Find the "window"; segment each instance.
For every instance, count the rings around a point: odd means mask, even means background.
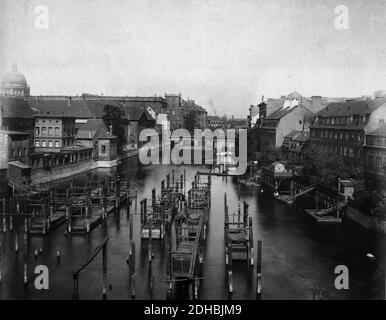
[[[38,147],[40,147],[40,141],[38,140],[35,141],[35,146]]]
[[[48,127],[48,134],[50,137],[53,133],[53,128],[52,127]]]
[[[41,128],[37,127],[35,129],[35,135],[39,135],[40,133],[40,129]]]
[[[379,119],[379,124],[384,124],[384,119]]]
[[[299,124],[302,124],[302,120],[299,120]]]
[[[48,147],[53,147],[53,141],[48,141]]]
[[[42,127],[42,135],[46,135],[46,127]]]
[[[44,139],[42,142],[42,147],[46,147],[46,141]]]
[[[55,147],[58,148],[60,147],[60,145],[59,141],[55,141]]]
[[[106,146],[104,145],[102,145],[102,154],[105,154],[106,152]]]
[[[60,130],[59,132],[60,128],[59,127],[55,127],[55,134],[54,132],[55,136],[58,136],[60,134]]]
[[[349,155],[350,157],[354,157],[354,152],[353,148],[350,148],[349,151]]]

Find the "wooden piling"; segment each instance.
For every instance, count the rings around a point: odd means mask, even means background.
[[[29,223],[28,218],[25,218],[24,225],[24,249],[23,260],[24,264],[23,269],[23,274],[24,284],[26,285],[28,282],[28,269],[29,249],[28,237],[29,229]]]
[[[130,260],[130,268],[131,286],[131,294],[133,300],[135,297],[135,244],[136,243],[132,242],[132,256]]]
[[[103,247],[102,257],[103,261],[102,271],[103,273],[103,288],[102,290],[103,300],[106,300],[107,298],[107,247],[106,243]]]
[[[256,275],[257,276],[256,283],[256,291],[257,299],[261,300],[262,288],[262,276],[261,272],[262,266],[262,241],[258,240],[257,247],[257,252]]]

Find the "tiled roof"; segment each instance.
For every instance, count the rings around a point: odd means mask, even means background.
[[[378,136],[386,136],[386,124],[384,124],[372,132],[367,135]]]
[[[301,132],[292,140],[300,142],[306,142],[310,137],[310,133],[308,132]]]
[[[330,103],[317,114],[318,116],[327,117],[338,117],[342,116],[344,117],[354,115],[363,115],[370,114],[381,106],[386,107],[386,98],[377,98],[379,99],[368,100],[350,101],[334,103]]]
[[[36,110],[39,113],[43,115],[59,115],[67,117],[82,118],[92,118],[93,116],[86,102],[82,100],[69,100],[71,99],[56,100],[40,99],[37,97],[33,98],[29,98],[27,101],[31,108]]]
[[[147,120],[152,121],[156,120],[151,116],[151,115],[146,109],[147,103],[125,102],[122,107],[125,112],[127,116],[128,120],[133,120],[138,121],[141,117],[144,114]]]
[[[79,139],[90,139],[94,138],[95,134],[102,129],[101,128],[101,127],[105,127],[105,125],[102,119],[90,119],[85,123],[77,123],[76,125],[77,131],[76,138]]]
[[[6,118],[33,118],[33,111],[29,105],[24,99],[20,98],[5,96],[0,96],[0,103],[3,109],[3,117]]]
[[[295,137],[302,132],[299,130],[294,130],[292,131],[287,135],[283,138],[289,138],[293,139]]]

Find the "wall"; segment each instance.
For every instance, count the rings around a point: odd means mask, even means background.
[[[277,128],[276,132],[276,136],[275,147],[278,148],[282,146],[284,139],[284,137],[294,130],[303,130],[303,124],[305,132],[309,128],[311,119],[313,115],[313,113],[305,107],[299,106],[289,113],[283,117],[281,119]]]
[[[91,159],[85,159],[87,160],[82,160],[75,163],[67,164],[54,167],[47,169],[49,170],[43,168],[33,169],[31,173],[31,178],[32,184],[36,184],[43,183],[63,178],[67,177],[87,171],[93,169],[96,165]]]

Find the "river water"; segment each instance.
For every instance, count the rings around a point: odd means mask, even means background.
[[[322,299],[385,299],[385,237],[362,228],[354,223],[345,220],[342,224],[317,224],[307,216],[301,208],[291,208],[256,190],[241,187],[240,199],[249,203],[249,214],[253,219],[254,241],[261,240],[263,248],[262,269],[262,299],[312,299],[314,285],[317,289],[316,299],[321,294]],[[119,215],[111,214],[105,223],[98,226],[87,236],[76,235],[64,237],[64,225],[44,237],[30,237],[29,283],[26,287],[23,283],[23,244],[20,238],[18,254],[14,249],[14,238],[8,233],[0,235],[2,243],[0,267],[2,271],[2,281],[0,285],[0,299],[71,299],[73,287],[72,272],[88,259],[106,236],[110,237],[108,245],[108,299],[131,299],[129,287],[129,272],[126,261],[129,251],[129,225],[126,211],[123,207]],[[230,212],[237,212],[238,187],[230,178],[212,177],[212,207],[210,213],[208,235],[205,248],[203,275],[199,295],[200,299],[255,299],[256,271],[242,262],[233,264],[234,290],[233,296],[228,295],[225,279],[224,238],[224,191],[227,195]],[[152,265],[154,284],[152,295],[149,286],[149,267],[147,257],[147,242],[139,239],[139,215],[134,215],[134,240],[136,244],[136,299],[166,299],[167,285],[166,279],[167,249],[166,241],[153,240],[154,259]],[[151,188],[156,187],[159,194],[161,181],[174,167],[177,178],[186,170],[188,187],[198,167],[187,167],[167,165],[150,166],[138,168],[135,164],[125,161],[114,170],[138,185],[138,199],[151,198]],[[79,299],[102,299],[102,259],[101,254],[79,276]],[[49,290],[36,290],[34,286],[34,266],[43,264],[49,268]],[[335,276],[334,271],[337,265],[346,265],[349,270],[349,290],[337,290],[334,285]],[[113,171],[100,169],[93,172],[93,179],[106,179]],[[85,174],[75,177],[75,184],[84,184],[86,180]],[[43,248],[42,254],[35,259],[32,252],[37,248]],[[68,179],[58,182],[59,186],[69,185]],[[56,249],[62,252],[61,260],[56,259]],[[367,253],[373,254],[375,259],[366,258]],[[132,210],[136,210],[133,202]]]

